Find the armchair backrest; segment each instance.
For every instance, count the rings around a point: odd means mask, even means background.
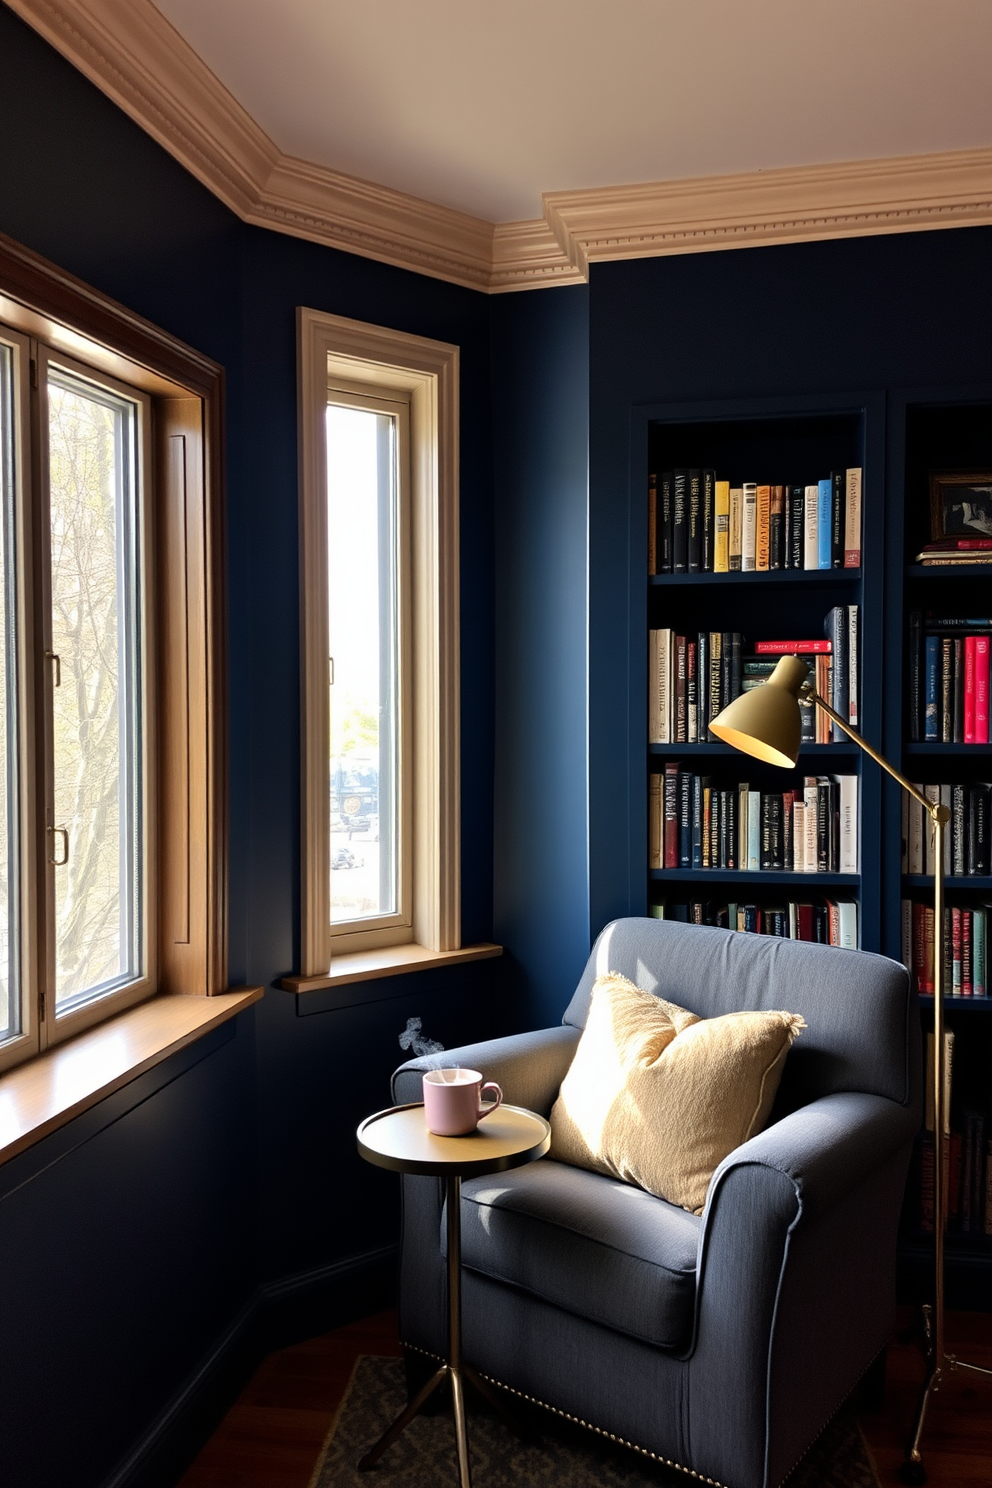
[[[784,1010],[802,1015],[808,1025],[789,1053],[776,1106],[779,1113],[842,1090],[878,1094],[905,1106],[920,1099],[919,1019],[908,973],[902,965],[879,955],[790,940],[649,918],[625,918],[607,924],[594,945],[582,977],[562,1020],[566,1024],[584,1028],[595,978],[606,971],[619,972],[644,989],[708,1018],[740,1010]]]

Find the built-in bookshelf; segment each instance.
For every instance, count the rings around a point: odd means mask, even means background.
[[[927,991],[925,936],[933,889],[928,824],[909,809],[907,796],[854,745],[808,726],[795,773],[759,764],[709,737],[700,681],[701,636],[731,636],[736,687],[744,687],[744,659],[761,657],[758,642],[838,638],[825,622],[830,615],[857,613],[855,722],[859,732],[909,779],[950,807],[944,937],[948,1023],[954,1046],[948,1145],[952,1185],[948,1301],[992,1306],[992,1216],[986,1216],[992,1132],[992,856],[989,852],[992,760],[980,697],[965,708],[968,686],[982,693],[992,642],[992,563],[941,560],[932,525],[931,477],[936,473],[992,474],[992,387],[908,394],[867,394],[840,404],[825,397],[643,407],[633,421],[633,470],[642,520],[637,556],[645,598],[633,603],[632,658],[643,674],[642,750],[635,764],[642,785],[630,796],[644,823],[639,867],[647,912],[850,945],[853,916],[858,946],[904,960],[919,984],[924,1033],[932,1026],[932,994]],[[775,852],[754,863],[755,836],[741,825],[744,809],[780,820],[799,800],[809,810],[809,790],[854,778],[857,852],[853,864],[796,858],[796,833]],[[673,544],[666,546],[665,473],[681,471],[690,502],[694,470],[700,472],[698,520],[712,510],[713,536],[699,539],[699,567],[676,571]],[[901,1252],[905,1291],[925,1291],[932,1252],[927,1233],[927,1141],[924,1137],[907,1193]],[[847,493],[850,471],[859,471],[860,561],[855,565],[835,522],[818,524],[815,567],[812,523],[797,496]],[[731,490],[757,489],[767,486],[768,541],[755,538],[755,568],[731,568]],[[668,718],[659,726],[657,642],[652,633],[664,633],[670,651]],[[679,695],[680,666],[696,669],[695,687]],[[727,509],[727,567],[716,525]],[[665,852],[665,778],[669,779],[668,856]],[[709,834],[697,816],[709,790]],[[803,565],[798,567],[797,521],[803,527]],[[727,855],[727,832],[735,835],[732,867]],[[782,530],[772,538],[772,503]]]
[[[707,723],[736,695],[762,683],[780,656],[798,649],[809,662],[818,690],[858,728],[878,729],[878,717],[863,717],[862,631],[867,577],[872,571],[865,493],[882,462],[869,454],[868,400],[839,408],[816,400],[699,409],[655,408],[647,417],[647,906],[650,913],[772,934],[851,945],[878,944],[878,899],[864,890],[863,832],[866,816],[860,751],[817,710],[804,710],[803,746],[795,772],[786,772],[743,756],[710,736]],[[867,821],[878,817],[877,785],[867,801]]]
[[[992,1004],[988,942],[992,900],[989,825],[991,766],[988,738],[988,656],[992,638],[992,563],[977,558],[947,562],[927,548],[933,541],[932,476],[943,473],[992,474],[992,389],[908,395],[890,400],[892,466],[887,517],[892,536],[886,575],[886,614],[902,621],[886,653],[886,753],[932,799],[944,802],[952,813],[945,846],[944,986],[946,1019],[952,1054],[948,1132],[945,1136],[949,1178],[949,1302],[980,1296],[992,1302],[992,1079]],[[888,858],[883,949],[908,964],[919,991],[925,1033],[932,1029],[934,916],[932,843],[915,813],[890,800],[886,815]],[[932,1221],[932,1129],[923,1137],[908,1191],[904,1224],[904,1260],[909,1269],[926,1270]]]

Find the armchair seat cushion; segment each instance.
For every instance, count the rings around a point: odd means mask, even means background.
[[[462,1189],[462,1265],[520,1288],[575,1315],[665,1349],[677,1349],[691,1335],[701,1219],[622,1181],[546,1159],[522,1169],[466,1182]]]

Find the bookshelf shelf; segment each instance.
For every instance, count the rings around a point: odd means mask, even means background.
[[[753,588],[759,585],[814,586],[839,586],[860,582],[861,569],[832,569],[822,570],[779,570],[718,573],[709,572],[687,573],[666,573],[649,576],[650,587],[717,586],[723,588]]]
[[[992,563],[983,563],[979,564],[954,564],[927,566],[910,564],[906,567],[907,578],[929,582],[951,578],[956,582],[960,579],[982,579],[986,584],[992,576]]]
[[[799,873],[783,870],[750,871],[746,870],[677,868],[679,869],[650,869],[649,873],[652,881],[683,882],[695,884],[705,883],[727,885],[757,886],[773,888],[804,888],[816,893],[825,888],[859,889],[860,881],[859,875],[831,873]]]
[[[988,758],[989,744],[946,743],[931,741],[929,742],[911,742],[903,745],[903,754],[908,757],[933,758],[953,756],[977,759]]]
[[[986,892],[992,890],[992,876],[984,875],[949,875],[945,875],[945,890],[951,896],[963,889]],[[932,894],[934,882],[933,876],[913,874],[903,876],[902,882],[905,888],[924,890]]]
[[[987,996],[962,996],[945,997],[945,1009],[956,1015],[959,1010],[973,1011],[981,1013],[992,1012],[992,997]],[[921,993],[918,997],[921,1010],[932,1010],[934,1002],[934,995]]]
[[[718,742],[690,743],[678,743],[648,744],[651,756],[696,755],[718,755],[736,760],[746,765],[745,756],[727,744]],[[860,752],[856,745],[839,743],[820,744],[808,743],[802,746],[797,772],[802,770],[801,761],[806,757],[857,757]],[[759,768],[755,765],[750,768]]]

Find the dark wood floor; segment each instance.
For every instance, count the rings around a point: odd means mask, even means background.
[[[276,1353],[267,1358],[183,1479],[178,1488],[306,1488],[355,1360],[361,1354],[398,1354],[395,1314],[384,1313]],[[930,1407],[923,1444],[930,1488],[989,1488],[992,1483],[992,1381],[963,1371],[950,1376]],[[917,1346],[897,1336],[890,1347],[885,1407],[859,1418],[876,1460],[883,1488],[895,1488],[922,1373]],[[992,1314],[961,1314],[948,1318],[948,1347],[968,1360],[992,1368]],[[909,1314],[900,1319],[904,1330]]]

